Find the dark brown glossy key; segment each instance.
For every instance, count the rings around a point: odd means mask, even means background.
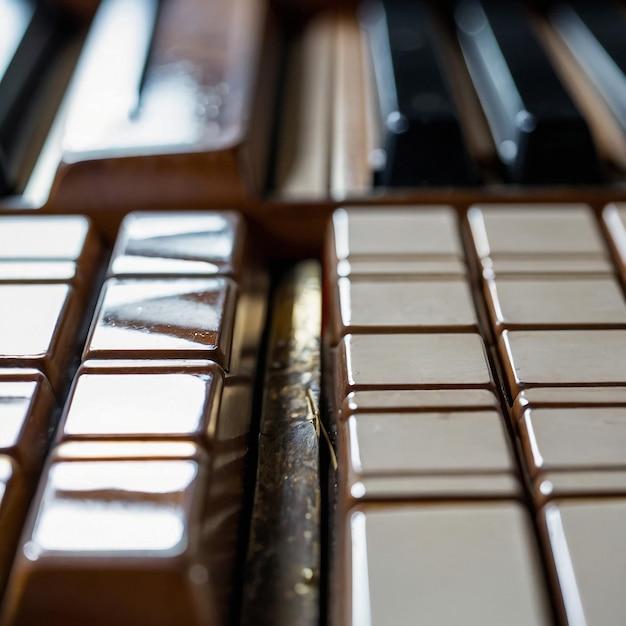
[[[127,216],[120,227],[108,272],[109,276],[202,276],[223,275],[241,279],[244,261],[245,224],[239,215],[231,212],[209,213],[177,213],[135,213]]]
[[[0,284],[0,301],[3,305],[0,309],[0,367],[34,367],[43,371],[57,393],[61,393],[69,373],[68,368],[74,358],[78,341],[77,330],[82,322],[80,301],[74,290],[66,284]]]
[[[22,472],[13,458],[0,454],[0,529],[3,539],[0,545],[0,589],[4,589],[11,565],[14,553],[22,527],[29,500],[29,496]]]
[[[185,358],[211,359],[227,370],[230,366],[233,327],[235,320],[236,287],[231,280],[223,278],[177,279],[124,280],[111,279],[105,283],[101,296],[99,308],[92,327],[83,356],[84,360],[93,358],[122,359],[162,358],[171,359]]]
[[[216,364],[208,362],[203,365],[175,365],[153,362],[126,367],[117,361],[108,367],[101,367],[93,361],[79,371],[60,423],[57,441],[123,440],[128,441],[190,441],[209,449],[213,448],[217,429],[224,384],[224,372]],[[249,420],[243,404],[239,414],[223,415],[226,420]]]
[[[612,265],[593,214],[588,206],[580,204],[536,204],[528,205],[486,204],[473,207],[467,212],[473,247],[480,266],[486,276],[508,274],[552,274],[579,273],[612,274]]]
[[[180,443],[170,458],[163,450],[159,459],[57,460],[50,465],[35,503],[34,513],[24,530],[5,606],[4,621],[16,624],[30,624],[45,621],[50,624],[99,624],[148,622],[157,625],[220,623],[225,618],[224,593],[231,583],[230,571],[221,569],[220,550],[214,541],[215,529],[202,522],[206,501],[207,465],[193,445],[187,444],[188,456],[181,456]]]
[[[518,424],[523,451],[528,469],[533,477],[543,470],[547,472],[562,470],[570,471],[626,470],[623,452],[626,441],[626,407],[576,407],[574,408],[535,408],[526,410]]]
[[[15,460],[30,483],[34,487],[48,446],[51,428],[53,427],[52,412],[56,404],[52,390],[48,382],[42,374],[36,370],[24,369],[0,369],[0,454],[11,456]]]
[[[80,290],[88,294],[91,290],[90,282],[96,272],[101,255],[100,245],[97,236],[88,219],[82,216],[52,216],[31,215],[27,216],[0,216],[0,282],[72,282],[78,285]]]

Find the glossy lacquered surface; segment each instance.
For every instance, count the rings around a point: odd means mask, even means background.
[[[135,213],[126,217],[120,229],[107,273],[111,276],[165,276],[203,276],[222,275],[241,278],[243,266],[245,224],[239,214],[226,212],[218,213],[190,213],[178,212],[174,214]]]
[[[201,625],[219,620],[221,599],[210,583],[218,573],[210,569],[211,553],[201,532],[201,520],[206,497],[203,487],[206,465],[193,456],[189,458],[153,460],[60,461],[50,466],[39,494],[39,506],[31,517],[23,536],[10,591],[11,602],[5,608],[5,623],[37,623],[43,620],[55,624],[147,622],[157,624],[187,623]]]
[[[66,440],[95,440],[99,439],[134,440],[140,441],[166,439],[194,441],[207,448],[211,448],[217,425],[217,420],[222,394],[224,373],[217,365],[209,363],[203,368],[173,368],[164,365],[158,370],[137,367],[133,368],[99,369],[94,367],[83,369],[75,379],[73,390],[68,402],[68,408],[59,426],[58,439]],[[229,416],[225,419],[235,419]]]
[[[235,315],[236,287],[230,280],[222,278],[192,279],[110,279],[103,288],[98,313],[94,320],[84,353],[83,358],[198,358],[211,359],[228,370],[231,353],[232,330]]]

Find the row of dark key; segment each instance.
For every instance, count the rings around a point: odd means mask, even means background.
[[[260,336],[265,322],[266,284],[263,268],[253,262],[244,221],[236,213],[178,213],[160,215],[134,214],[125,219],[100,290],[102,247],[88,219],[81,216],[3,216],[0,220],[0,532],[0,586],[4,588],[12,568],[0,619],[4,624],[219,624],[233,617],[241,511],[245,501],[243,484]],[[83,320],[90,320],[94,293],[100,295],[86,341]],[[25,514],[34,495],[35,502],[25,523]]]
[[[558,2],[535,14],[526,5],[512,0],[461,0],[440,16],[424,3],[387,1],[365,4],[361,17],[368,35],[379,97],[382,134],[380,145],[383,155],[375,175],[379,184],[393,186],[438,185],[467,185],[480,181],[479,167],[466,147],[464,128],[457,109],[466,103],[455,98],[451,84],[457,78],[447,73],[437,23],[445,20],[457,41],[485,115],[504,179],[516,183],[590,183],[599,181],[604,174],[589,125],[563,82],[539,33],[539,21],[547,24],[565,42],[572,56],[582,65],[620,124],[624,128],[623,99],[620,95],[625,85],[626,58],[623,43],[626,30],[626,14],[621,7],[610,3]]]
[[[579,106],[581,95],[572,93],[545,42],[546,27],[582,70],[590,87],[600,93],[616,128],[625,129],[626,52],[623,45],[626,34],[626,14],[623,7],[608,0],[591,3],[575,0],[533,6],[512,0],[465,0],[441,5],[400,0],[374,0],[364,4],[358,14],[369,43],[372,70],[376,81],[380,130],[373,172],[374,183],[383,186],[423,186],[471,185],[482,181],[492,168],[468,147],[468,120],[459,114],[470,94],[463,91],[445,59],[448,54],[464,59],[465,73],[469,73],[487,122],[502,179],[515,183],[549,184],[595,183],[613,174],[599,141]],[[62,38],[64,26],[42,5],[26,1],[0,3],[11,32],[0,59],[0,190],[7,192],[15,187],[15,154],[19,151],[16,133],[33,91],[40,85],[46,61],[54,57],[51,51]]]

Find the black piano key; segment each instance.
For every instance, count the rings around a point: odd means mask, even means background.
[[[550,12],[550,20],[573,54],[600,92],[622,127],[626,130],[626,16],[622,8],[611,2],[596,1],[592,3],[576,1],[556,4]]]
[[[54,12],[36,0],[0,0],[0,193],[6,193],[11,190],[11,154],[21,116],[27,108],[44,66],[56,41],[60,28]]]
[[[511,181],[521,183],[583,183],[596,181],[599,177],[599,161],[588,126],[559,80],[531,26],[526,10],[518,2],[465,0],[457,6],[454,15],[461,47],[492,132],[498,154]]]
[[[374,184],[385,186],[407,186],[469,184],[473,179],[471,162],[466,150],[458,116],[440,58],[433,32],[432,18],[424,7],[417,2],[369,2],[362,9],[362,23],[368,35],[378,95],[381,120],[379,162],[374,166]]]

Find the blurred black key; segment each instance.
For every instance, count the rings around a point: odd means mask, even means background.
[[[592,3],[576,1],[557,4],[550,13],[551,22],[603,97],[621,125],[626,131],[626,17],[623,9],[612,3],[598,0]]]
[[[426,9],[417,2],[372,2],[365,5],[361,13],[362,23],[368,35],[377,88],[381,118],[381,137],[374,177],[376,184],[384,186],[406,186],[466,184],[472,181],[471,163],[465,147],[458,117],[437,48],[431,17]]]
[[[26,109],[41,72],[55,42],[58,30],[58,23],[51,11],[41,3],[34,0],[0,0],[0,195],[11,190],[11,154],[22,114]]]
[[[596,181],[599,177],[599,161],[588,126],[560,82],[532,28],[526,11],[518,2],[502,0],[463,0],[456,9],[455,16],[459,40],[470,72],[487,118],[499,156],[511,181],[521,183],[583,183]]]

